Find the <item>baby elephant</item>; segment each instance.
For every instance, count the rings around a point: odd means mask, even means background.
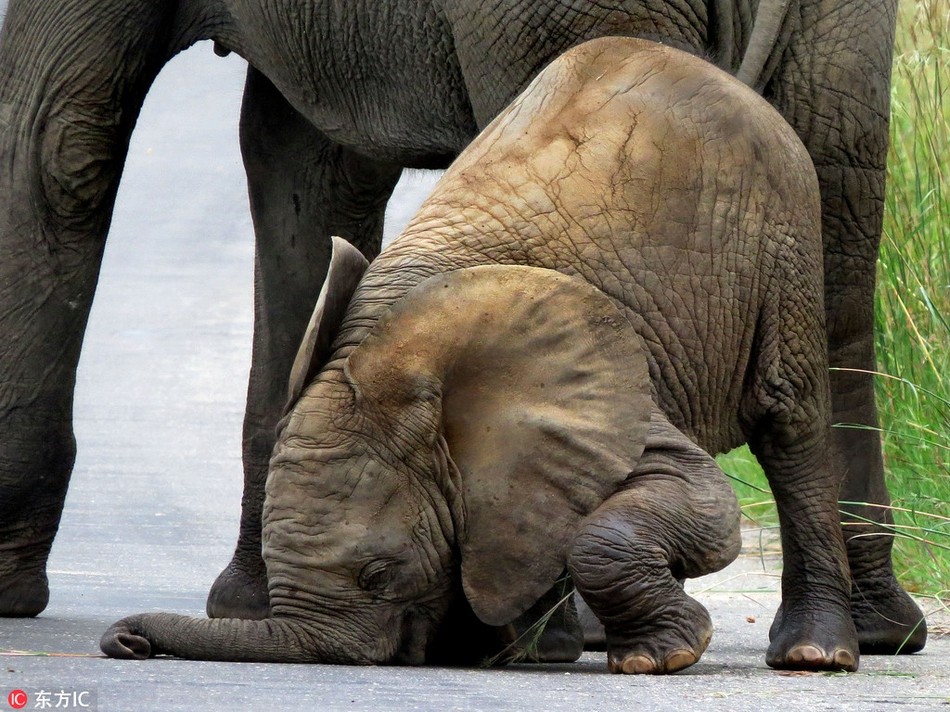
[[[782,608],[773,625],[767,662],[775,667],[855,670],[859,654],[849,609],[850,587],[837,512],[838,470],[829,459],[829,415],[818,185],[807,153],[777,113],[754,92],[703,60],[659,44],[611,37],[579,45],[551,65],[458,157],[408,228],[371,266],[346,242],[335,239],[332,264],[291,378],[290,401],[267,479],[263,540],[273,617],[265,620],[195,619],[164,613],[124,618],[105,633],[100,646],[109,656],[142,658],[161,653],[200,659],[372,664],[465,661],[476,653],[475,632],[505,627],[547,594],[565,571],[605,628],[610,671],[629,673],[669,673],[696,663],[711,638],[710,616],[681,586],[682,579],[717,571],[737,556],[739,512],[731,487],[711,456],[747,441],[767,472],[779,509],[785,560]]]

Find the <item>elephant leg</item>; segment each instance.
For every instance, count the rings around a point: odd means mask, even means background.
[[[624,489],[603,503],[581,526],[569,554],[568,567],[579,593],[605,628],[609,670],[617,673],[671,673],[696,663],[713,635],[711,620],[704,606],[685,593],[681,580],[715,572],[732,562],[740,551],[739,510],[734,491],[714,460],[655,412],[643,456]]]
[[[821,426],[798,421],[785,424],[769,423],[764,432],[750,439],[750,447],[765,471],[777,504],[783,552],[782,603],[770,630],[770,643],[765,660],[771,667],[793,669],[856,670],[858,665],[858,644],[850,610],[850,590],[845,548],[840,532],[837,504],[837,477],[830,473],[828,436],[819,432]]]
[[[928,629],[921,609],[903,589],[894,575],[892,561],[893,535],[893,517],[888,507],[890,499],[884,480],[878,432],[836,427],[832,435],[835,446],[849,464],[840,492],[842,518],[852,581],[851,608],[862,653],[888,655],[917,652],[925,647]],[[834,422],[864,424],[877,428],[877,417],[873,404],[873,383],[870,375],[841,372],[832,374],[832,384],[838,388]],[[853,363],[833,357],[832,364]],[[873,365],[873,349],[867,358]],[[851,399],[856,402],[848,408]]]
[[[251,68],[248,73],[241,119],[241,146],[248,178],[251,209],[256,234],[254,340],[243,435],[244,491],[239,537],[232,561],[216,580],[208,597],[207,612],[212,617],[260,618],[269,615],[269,603],[261,547],[261,517],[268,464],[276,437],[276,428],[286,406],[289,372],[321,287],[329,263],[331,234],[346,238],[372,260],[381,244],[385,206],[401,173],[400,167],[375,161],[333,143],[306,121],[262,74]]]
[[[739,417],[749,445],[766,474],[774,496],[781,529],[783,563],[781,608],[772,626],[766,661],[772,668],[857,670],[859,652],[850,606],[850,579],[838,508],[841,466],[831,446],[830,402],[821,298],[821,255],[817,250],[803,251],[793,233],[777,243],[787,246],[776,253],[776,264],[794,266],[772,279],[758,321],[752,363],[746,380]],[[815,220],[790,216],[791,224],[815,229]]]
[[[60,3],[11,0],[0,37],[0,616],[31,616],[43,611],[49,598],[45,563],[58,527],[75,455],[72,414],[76,369],[129,137],[148,88],[167,58],[197,38],[176,34],[163,4],[137,0]]]
[[[780,68],[765,92],[802,138],[815,164],[822,193],[822,226],[825,248],[825,289],[830,366],[835,369],[875,370],[873,337],[875,269],[883,217],[889,118],[891,53],[896,17],[897,0],[871,3],[823,1],[801,4],[795,30]],[[879,434],[872,375],[834,369],[831,376],[833,422],[855,424],[866,428],[836,428],[831,443],[845,468],[840,500],[862,504],[843,504],[845,537],[852,580],[851,607],[862,653],[918,652],[926,643],[926,627],[921,611],[895,579],[891,562],[893,539]]]

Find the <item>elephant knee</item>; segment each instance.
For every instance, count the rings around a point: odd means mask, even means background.
[[[616,589],[629,581],[650,578],[669,568],[668,556],[661,546],[639,536],[632,522],[610,511],[607,515],[592,519],[583,524],[574,539],[568,554],[568,569],[578,589],[594,610],[598,610],[597,599],[615,599]]]
[[[102,210],[112,191],[120,163],[116,159],[117,130],[109,122],[68,112],[49,117],[38,155],[42,163],[41,179],[43,197],[50,212],[61,228],[85,232],[94,228],[93,222],[101,217]]]

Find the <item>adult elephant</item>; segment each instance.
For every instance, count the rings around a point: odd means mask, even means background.
[[[580,41],[611,34],[651,37],[706,55],[761,89],[798,132],[816,164],[823,197],[827,307],[832,366],[872,369],[872,298],[883,207],[890,69],[897,0],[761,0],[673,0],[617,0],[605,4],[562,0],[448,0],[339,3],[328,0],[72,0],[11,0],[0,38],[0,407],[0,614],[33,616],[45,608],[48,592],[44,565],[58,524],[75,452],[71,415],[76,365],[130,133],[151,82],[170,57],[200,39],[214,39],[218,51],[234,51],[250,62],[241,120],[241,138],[256,234],[254,348],[244,432],[245,496],[241,532],[234,559],[214,585],[207,604],[211,616],[261,617],[268,609],[260,551],[262,488],[288,372],[326,270],[332,233],[347,237],[370,258],[379,250],[383,210],[403,167],[444,167],[554,56]],[[850,537],[847,547],[854,581],[853,609],[863,652],[918,650],[926,639],[919,611],[892,577],[890,539],[884,536]],[[887,504],[878,437],[872,430],[840,430],[835,444],[849,467],[841,499]],[[835,420],[875,425],[872,383],[866,374],[833,373]],[[852,512],[862,520],[885,521],[887,511],[873,506]]]

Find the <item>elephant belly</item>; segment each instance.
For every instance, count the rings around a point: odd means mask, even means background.
[[[250,64],[265,74],[297,111],[331,140],[374,159],[418,168],[443,168],[475,137],[477,129],[459,62],[450,44],[440,40],[452,34],[427,4],[379,3],[369,13],[361,3],[343,3],[332,9],[323,9],[323,4],[293,0],[264,3],[239,3],[232,0],[233,10],[249,39],[243,53]],[[398,28],[399,42],[392,41]]]

